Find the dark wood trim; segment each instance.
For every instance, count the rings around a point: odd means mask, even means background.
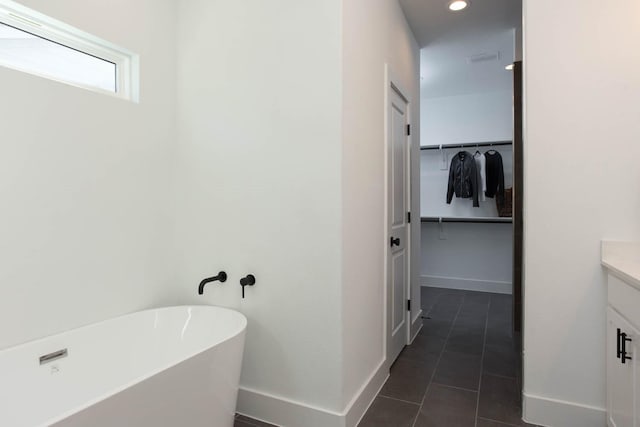
[[[513,250],[513,326],[515,332],[521,332],[523,325],[523,227],[524,223],[523,210],[523,95],[522,61],[517,61],[514,65],[513,73],[514,79],[514,134],[513,157],[514,165],[513,220]]]

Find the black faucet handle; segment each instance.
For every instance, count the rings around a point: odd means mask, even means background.
[[[245,277],[241,279],[240,278],[240,282],[241,286],[253,286],[256,282],[255,276],[251,274],[250,274]]]
[[[242,288],[242,297],[244,300],[245,296],[245,287],[248,286],[254,286],[256,282],[256,279],[254,275],[250,274],[245,277],[241,279],[240,280],[240,284]]]

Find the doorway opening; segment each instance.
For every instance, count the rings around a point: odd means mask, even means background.
[[[522,1],[490,0],[468,3],[466,8],[451,10],[447,1],[398,0],[421,49],[420,149],[421,299],[412,303],[421,305],[423,326],[415,338],[405,335],[411,343],[405,347],[394,340],[393,333],[401,323],[392,306],[402,297],[399,271],[406,271],[401,247],[393,247],[387,260],[388,306],[387,355],[392,365],[389,379],[360,424],[366,426],[397,412],[408,426],[453,425],[489,426],[494,425],[524,425],[522,419],[522,243],[523,235],[522,178],[523,156],[522,121]],[[389,206],[389,232],[393,227],[393,205]]]

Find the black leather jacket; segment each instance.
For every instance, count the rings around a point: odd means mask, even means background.
[[[475,158],[469,152],[463,151],[459,151],[452,159],[449,171],[449,175],[447,197],[447,204],[451,203],[454,194],[459,198],[473,198],[473,207],[479,207],[477,174]]]

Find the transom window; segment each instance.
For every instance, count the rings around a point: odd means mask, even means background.
[[[84,88],[116,96],[137,102],[138,56],[95,37],[13,2],[8,5],[0,5],[0,65],[32,74]]]

